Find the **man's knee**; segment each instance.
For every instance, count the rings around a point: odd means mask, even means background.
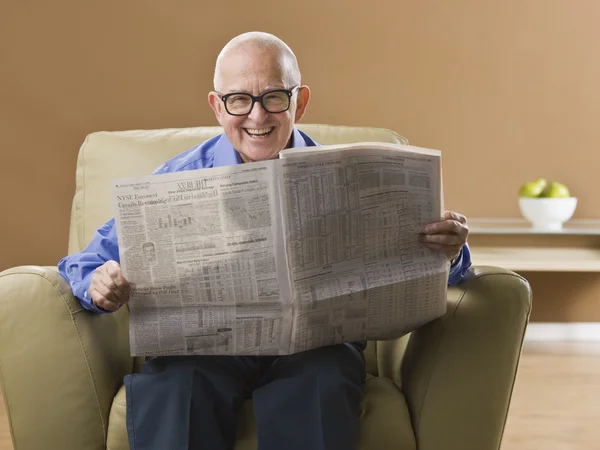
[[[338,367],[341,365],[364,365],[364,360],[362,352],[351,344],[338,344],[314,349],[292,355],[290,357],[304,360],[309,364],[313,366],[325,369],[329,367]]]
[[[334,388],[342,381],[348,381],[357,383],[361,383],[364,379],[365,375],[365,364],[363,355],[361,350],[349,344],[340,344],[331,346],[323,347],[288,356],[283,358],[282,365],[299,374],[314,374],[318,375],[320,384]]]
[[[145,362],[141,369],[140,373],[132,374],[127,377],[133,393],[134,392],[157,398],[161,398],[165,396],[171,396],[176,393],[189,394],[192,386],[192,379],[194,375],[194,368],[192,364],[172,363],[161,358],[157,358]]]
[[[147,383],[159,385],[166,384],[165,388],[174,391],[193,391],[197,395],[202,395],[214,391],[219,392],[221,396],[227,397],[244,392],[251,381],[248,377],[252,374],[246,364],[239,358],[231,356],[184,356],[180,357],[160,357],[145,363],[139,376],[144,377]]]

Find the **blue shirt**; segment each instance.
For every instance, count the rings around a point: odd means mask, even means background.
[[[94,304],[89,295],[88,291],[95,269],[110,260],[120,262],[114,217],[96,231],[89,245],[81,252],[62,258],[58,265],[59,272],[68,281],[74,296],[78,298],[85,309],[99,313],[105,312]],[[242,159],[225,135],[221,134],[176,156],[163,164],[152,173],[157,174],[224,166],[242,163]],[[451,265],[449,277],[449,285],[456,285],[462,280],[471,265],[471,261],[469,248],[466,244],[462,249],[460,255]],[[291,147],[308,147],[320,145],[300,130],[294,129],[292,137]]]

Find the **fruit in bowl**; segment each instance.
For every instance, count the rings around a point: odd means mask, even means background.
[[[546,180],[540,177],[538,180],[526,182],[521,188],[519,192],[519,197],[532,198],[536,198],[540,196],[548,184]]]
[[[571,196],[569,189],[564,184],[557,182],[549,182],[545,179],[541,178],[536,180],[527,182],[521,186],[519,193],[519,205],[522,215],[531,223],[534,228],[553,230],[557,230],[561,229],[564,223],[571,219],[575,211],[577,204],[577,198]]]

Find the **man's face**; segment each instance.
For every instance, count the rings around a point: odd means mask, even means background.
[[[281,150],[288,146],[295,122],[300,120],[304,113],[309,97],[308,87],[304,87],[294,92],[288,110],[280,113],[271,113],[264,110],[260,102],[256,102],[248,116],[233,116],[228,113],[218,94],[214,92],[209,93],[209,101],[221,126],[233,146],[240,154],[244,162],[260,161],[275,158]],[[220,77],[221,83],[220,94],[237,93],[247,93],[257,96],[274,89],[292,89],[283,58],[270,52],[256,49],[247,49],[237,51],[229,55],[222,61]]]

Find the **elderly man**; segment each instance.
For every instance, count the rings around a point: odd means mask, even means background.
[[[127,376],[125,380],[127,399],[127,426],[131,449],[144,450],[233,449],[236,437],[235,418],[237,409],[245,399],[252,396],[260,450],[353,449],[357,447],[363,382],[365,377],[364,342],[352,342],[279,357],[190,356],[150,358],[139,373]],[[225,133],[197,146],[164,163],[153,173],[163,173],[221,166],[276,158],[283,148],[319,145],[293,126],[305,113],[310,97],[310,89],[302,84],[297,61],[289,46],[274,36],[263,33],[246,33],[231,40],[218,55],[214,76],[214,91],[209,93],[208,101]],[[100,313],[115,311],[128,301],[131,288],[120,270],[116,230],[112,219],[98,230],[89,246],[80,253],[63,258],[59,264],[60,272],[69,282],[74,294],[89,311]],[[465,216],[447,211],[444,219],[426,226],[421,235],[424,244],[442,252],[452,261],[449,282],[452,286],[461,280],[470,266],[470,255],[466,242],[468,231]]]

